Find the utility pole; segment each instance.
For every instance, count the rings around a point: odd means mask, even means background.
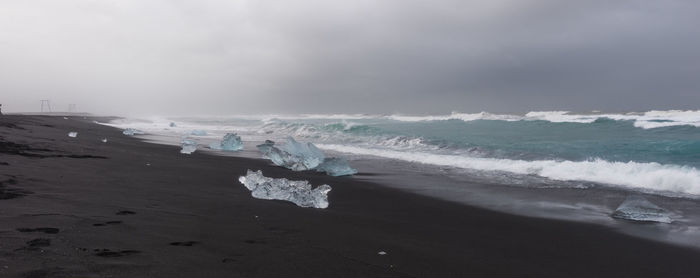
[[[45,110],[44,107],[46,106],[48,110],[48,112],[52,112],[51,106],[50,105],[50,101],[46,99],[44,100],[40,100],[41,102],[41,111],[42,113],[46,111]]]

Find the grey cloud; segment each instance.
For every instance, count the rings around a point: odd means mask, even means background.
[[[0,6],[0,90],[6,109],[36,110],[39,98],[50,98],[57,103],[74,103],[93,112],[131,114],[177,114],[296,113],[446,113],[450,111],[525,112],[531,110],[602,110],[697,109],[700,102],[700,80],[694,77],[700,68],[699,4],[694,1],[568,1],[541,0],[457,1],[189,1],[76,1],[52,2],[3,1]]]

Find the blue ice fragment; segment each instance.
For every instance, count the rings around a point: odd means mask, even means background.
[[[280,166],[296,171],[310,170],[316,167],[324,161],[325,157],[323,153],[315,146],[311,143],[300,143],[296,141],[291,137],[287,137],[285,144],[279,147],[275,146],[273,142],[262,144],[257,146],[263,155],[263,157],[270,159],[274,164]]]
[[[357,170],[350,167],[346,159],[335,157],[331,158],[326,158],[323,163],[322,163],[316,167],[316,170],[320,172],[325,172],[331,176],[337,176],[352,175],[357,173]]]
[[[243,149],[243,144],[240,137],[235,133],[228,133],[222,138],[224,139],[220,142],[216,142],[209,145],[211,149],[214,149],[228,151],[237,151]]]
[[[250,191],[252,196],[259,199],[276,200],[283,200],[292,202],[300,207],[327,208],[329,204],[327,195],[331,188],[329,185],[324,184],[313,189],[311,185],[308,181],[295,181],[282,178],[272,178],[263,176],[262,171],[255,171],[247,170],[247,175],[239,177],[239,181]]]
[[[170,122],[169,126],[172,127],[176,127],[176,124],[174,122]]]
[[[627,197],[625,201],[617,208],[611,216],[615,218],[635,221],[648,222],[652,222],[671,223],[672,221],[669,212],[648,201],[648,200],[641,196],[637,195],[632,195]]]
[[[142,131],[137,129],[132,128],[128,128],[123,131],[124,136],[125,135],[131,136],[135,135],[146,134]]]
[[[189,139],[183,139],[181,142],[182,149],[181,149],[180,153],[186,154],[190,154],[197,150],[197,141]]]
[[[199,136],[205,136],[207,135],[206,131],[202,130],[192,130],[190,133],[190,135]]]
[[[275,143],[274,141],[270,140],[266,140],[264,143],[256,146],[260,153],[261,151],[263,158],[269,159],[269,156],[267,155],[271,150]]]

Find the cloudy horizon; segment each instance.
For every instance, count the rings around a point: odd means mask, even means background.
[[[370,113],[445,114],[452,111],[471,112],[520,113],[536,110],[608,111],[613,112],[700,108],[700,29],[700,1],[575,1],[536,0],[460,1],[359,1],[335,3],[328,1],[195,1],[135,0],[113,1],[78,0],[60,1],[9,1],[0,2],[0,102],[6,112],[39,111],[41,99],[50,99],[56,111],[64,110],[73,102],[79,111],[115,115],[170,115],[266,113]]]

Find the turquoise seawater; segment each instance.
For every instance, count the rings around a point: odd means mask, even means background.
[[[700,195],[700,111],[651,111],[644,113],[606,114],[574,114],[558,111],[546,112],[532,112],[525,115],[504,115],[484,113],[470,114],[455,113],[442,116],[362,115],[249,115],[204,117],[171,117],[121,123],[121,127],[135,127],[155,133],[166,131],[185,134],[192,130],[203,130],[214,138],[230,132],[238,133],[244,142],[261,142],[265,140],[282,140],[288,136],[315,144],[323,150],[339,153],[350,158],[359,156],[398,160],[429,165],[489,173],[512,175],[513,180],[521,176],[536,176],[553,181],[596,183],[638,190]],[[167,127],[171,121],[177,122],[177,127]]]
[[[619,121],[607,119],[600,119],[590,123],[552,122],[540,120],[526,121],[476,120],[472,121],[452,120],[408,122],[381,119],[331,120],[272,120],[266,126],[271,130],[279,129],[293,135],[315,139],[328,143],[375,142],[400,138],[405,142],[414,139],[425,145],[434,147],[442,153],[459,150],[485,157],[531,160],[547,159],[581,161],[599,158],[609,161],[630,162],[653,162],[700,167],[700,127],[683,125],[645,129],[634,126],[632,121],[627,120]]]

